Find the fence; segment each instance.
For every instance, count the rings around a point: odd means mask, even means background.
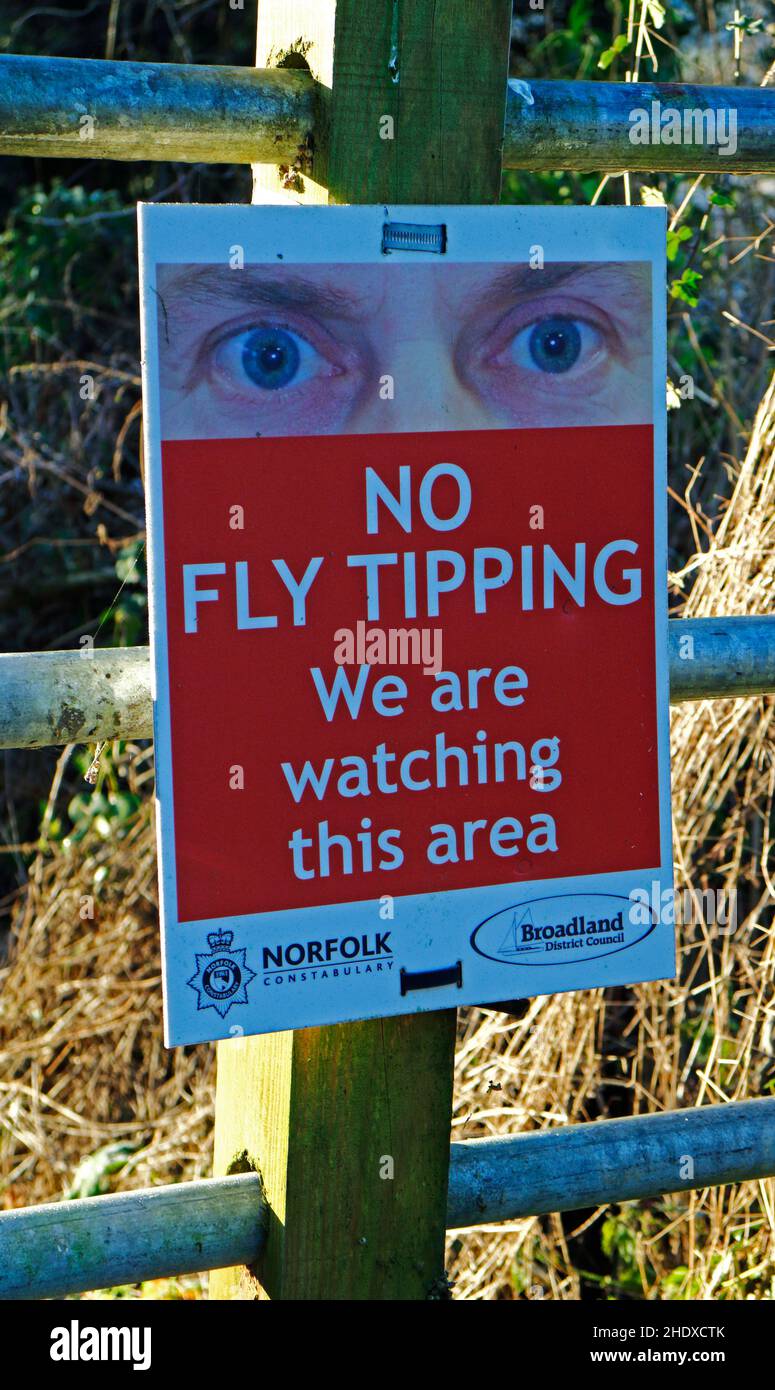
[[[448,1230],[558,1211],[568,1211],[775,1174],[775,1101],[757,1100],[685,1111],[576,1125],[568,1129],[451,1144],[446,1223]],[[22,1298],[32,1289],[42,1298],[132,1282],[237,1265],[251,1266],[260,1259],[268,1238],[268,1212],[259,1174],[247,1173],[20,1210],[1,1216],[0,1299]],[[693,1157],[694,1177],[676,1180],[689,1151]]]
[[[214,1179],[0,1214],[0,1298],[50,1297],[122,1282],[210,1268],[214,1297],[425,1298],[442,1288],[444,1230],[775,1175],[775,1099],[764,1099],[449,1145],[455,1014],[446,1012],[231,1041],[219,1045]],[[276,165],[293,166],[310,201],[496,202],[502,166],[525,169],[731,171],[775,170],[775,95],[767,90],[620,83],[506,82],[511,0],[396,3],[391,0],[261,1],[256,70],[9,56],[0,57],[0,154],[254,163],[257,199],[280,188]],[[0,747],[36,747],[74,741],[151,736],[148,649],[122,651],[28,653],[0,657]],[[775,618],[727,617],[670,623],[670,680],[672,701],[775,692]],[[632,145],[628,114],[657,100],[679,111],[736,111],[738,146],[720,166],[716,149],[703,144]],[[383,1183],[376,1174],[388,1133],[398,1179]],[[395,118],[395,139],[376,142],[371,134],[384,113]]]

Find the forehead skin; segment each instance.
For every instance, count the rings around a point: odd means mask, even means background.
[[[385,329],[413,337],[412,328],[427,324],[427,313],[451,322],[496,314],[513,304],[538,295],[560,293],[588,299],[614,314],[640,315],[648,309],[650,266],[646,263],[560,263],[540,269],[519,266],[426,264],[279,267],[275,266],[249,266],[237,271],[224,266],[158,266],[157,279],[163,342],[170,342],[176,328],[190,328],[219,310],[226,315],[253,307],[296,308],[342,324],[364,325],[379,317]]]

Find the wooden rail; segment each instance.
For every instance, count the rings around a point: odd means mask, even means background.
[[[0,154],[42,157],[222,163],[293,162],[312,129],[315,92],[308,74],[291,69],[145,63],[13,55],[0,55]]]
[[[760,1099],[528,1133],[452,1144],[446,1224],[451,1229],[656,1196],[775,1175],[775,1099]],[[0,1299],[45,1298],[179,1274],[261,1262],[268,1224],[259,1174],[245,1173],[228,1177],[20,1209],[0,1214]]]
[[[148,647],[97,649],[89,655],[76,651],[0,654],[0,748],[38,747],[117,738],[152,738],[152,713],[149,651]],[[668,624],[671,702],[752,695],[775,692],[775,617],[737,617],[720,619],[673,620]]]
[[[503,167],[538,170],[611,171],[704,171],[745,173],[775,169],[775,89],[645,83],[535,81],[526,84],[523,96],[511,90],[507,107]],[[662,111],[678,111],[682,127],[691,113],[708,112],[713,123],[733,111],[736,133],[734,153],[719,154],[719,146],[710,143],[644,144],[632,143],[633,111],[640,110],[652,114],[652,103],[658,103]]]
[[[300,69],[118,62],[8,54],[0,57],[0,154],[214,163],[292,163],[301,156],[301,165],[314,172],[315,146],[322,155],[327,123],[328,89]],[[509,86],[502,163],[505,168],[532,169],[757,172],[775,170],[775,88],[762,88],[538,80]],[[690,113],[734,114],[735,141],[723,155],[717,142],[638,144],[631,140],[634,110],[651,112],[654,101],[683,118]]]
[[[252,1263],[261,1249],[266,1219],[259,1176],[252,1173],[235,1175],[225,1180],[200,1180],[106,1196],[44,1204],[0,1214],[0,1299],[45,1298],[244,1263]]]

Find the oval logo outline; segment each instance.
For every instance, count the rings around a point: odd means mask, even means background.
[[[510,960],[483,949],[477,942],[477,938],[490,923],[519,911],[526,911],[534,905],[565,901],[594,900],[631,904],[631,898],[619,894],[583,893],[551,895],[539,897],[503,908],[491,914],[476,926],[471,934],[470,945],[481,957],[510,967],[543,968],[554,966],[560,963],[559,959],[532,961],[528,959]],[[631,948],[645,940],[656,928],[659,921],[650,902],[648,908],[651,921],[645,928],[639,927],[639,934],[631,940],[614,946],[610,949],[591,952],[585,956],[574,955],[571,959],[577,964],[585,964],[590,960],[598,960]]]

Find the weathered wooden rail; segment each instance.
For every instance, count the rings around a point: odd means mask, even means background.
[[[0,154],[219,163],[295,163],[309,170],[314,163],[314,131],[325,123],[330,90],[299,67],[244,68],[0,55]],[[775,89],[736,87],[541,80],[511,84],[507,94],[502,163],[506,169],[655,170],[762,172],[775,169]],[[737,148],[722,157],[711,143],[641,144],[631,142],[631,113],[636,109],[651,111],[653,101],[678,112],[735,113]]]
[[[451,1144],[446,1226],[453,1229],[658,1196],[775,1175],[775,1099],[763,1099],[586,1124],[509,1136]],[[0,1214],[0,1299],[23,1299],[32,1287],[40,1298],[237,1265],[254,1266],[266,1246],[268,1215],[259,1174],[242,1173],[227,1177],[45,1205]]]

